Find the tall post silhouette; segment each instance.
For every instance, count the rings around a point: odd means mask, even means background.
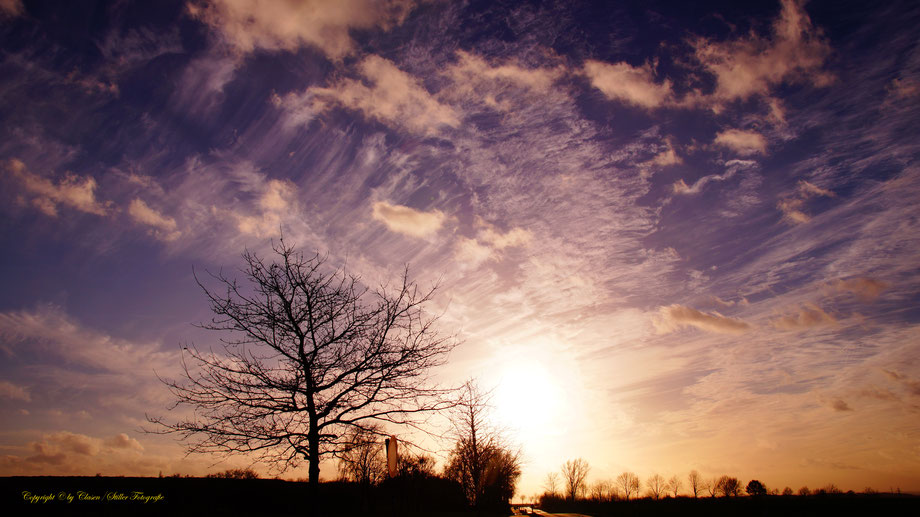
[[[385,440],[386,442],[387,457],[388,473],[390,478],[396,477],[398,466],[398,456],[397,441],[395,436],[391,436]]]

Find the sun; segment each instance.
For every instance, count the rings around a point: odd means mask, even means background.
[[[501,424],[519,432],[536,429],[558,421],[565,398],[564,390],[548,369],[538,360],[525,360],[506,365],[502,370],[495,393],[494,404],[497,417]]]

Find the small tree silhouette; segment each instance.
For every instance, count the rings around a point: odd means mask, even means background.
[[[657,500],[660,499],[661,495],[667,490],[667,485],[664,479],[660,474],[654,474],[648,478],[646,483],[649,491],[649,494]]]
[[[499,430],[490,424],[488,417],[490,407],[488,393],[482,393],[471,380],[464,385],[461,396],[454,409],[453,422],[457,439],[445,470],[446,476],[459,482],[471,506],[475,508],[497,508],[508,503],[513,495],[516,483],[521,473],[519,455],[507,445]]]
[[[704,487],[705,483],[702,478],[698,471],[692,469],[688,475],[688,480],[691,491],[694,497],[698,497],[701,492],[705,489]]]
[[[750,481],[746,486],[745,491],[751,496],[762,496],[767,493],[767,489],[760,481],[755,479]]]
[[[339,467],[343,478],[365,485],[375,485],[385,478],[387,470],[386,460],[381,436],[383,431],[375,427],[370,429],[354,429],[348,432],[348,440],[340,456],[340,463]]]
[[[717,492],[725,497],[729,497],[738,496],[741,491],[741,482],[736,478],[725,475],[723,475],[716,481]]]
[[[640,481],[637,475],[632,472],[624,472],[617,477],[615,482],[617,487],[622,491],[626,500],[629,500],[629,496],[632,495],[638,496],[640,489]]]
[[[554,497],[558,495],[559,486],[559,482],[558,473],[554,472],[549,472],[546,477],[544,484],[544,488],[547,494]]]
[[[672,493],[674,498],[678,497],[680,489],[682,488],[682,481],[677,475],[673,475],[670,479],[667,484],[668,490]]]
[[[573,501],[587,489],[586,480],[590,467],[587,461],[582,458],[573,460],[569,460],[564,463],[562,467],[562,473],[568,498]]]

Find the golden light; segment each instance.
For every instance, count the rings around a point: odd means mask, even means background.
[[[494,402],[496,416],[500,424],[513,432],[520,441],[526,441],[548,433],[564,416],[564,403],[567,397],[564,388],[545,365],[541,361],[530,359],[507,364],[502,370],[495,393]]]

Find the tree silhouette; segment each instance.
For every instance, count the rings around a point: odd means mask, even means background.
[[[722,475],[716,482],[716,492],[726,497],[738,496],[741,491],[741,482],[736,478],[725,475]]]
[[[590,467],[587,461],[582,458],[573,460],[569,460],[564,463],[562,467],[562,473],[568,498],[573,501],[586,490],[586,480]]]
[[[365,485],[375,485],[385,478],[387,471],[387,467],[383,444],[379,435],[383,434],[377,429],[369,430],[354,428],[347,433],[348,440],[344,450],[340,455],[340,472],[344,478]]]
[[[219,473],[208,474],[204,477],[208,478],[231,479],[258,479],[259,475],[255,471],[250,468],[244,469],[229,469]]]
[[[667,490],[667,485],[664,479],[660,474],[654,474],[648,478],[646,483],[650,494],[657,500],[660,499],[661,495]]]
[[[705,483],[697,470],[691,470],[688,476],[689,486],[694,497],[694,498],[698,497],[701,492],[705,489]]]
[[[599,502],[606,502],[610,500],[613,487],[612,483],[608,480],[599,480],[591,485],[590,493],[593,500]]]
[[[640,488],[640,482],[638,477],[635,473],[629,472],[625,472],[616,477],[616,485],[624,494],[625,499],[628,500],[631,494],[638,496]]]
[[[544,487],[545,491],[551,496],[555,496],[558,494],[559,484],[558,474],[554,472],[549,472],[545,478]]]
[[[682,481],[676,474],[669,479],[667,486],[668,490],[672,493],[674,498],[678,497],[680,489],[682,488]]]
[[[471,506],[475,508],[495,508],[507,504],[513,495],[516,482],[521,473],[519,456],[505,444],[500,432],[488,422],[489,400],[488,395],[483,393],[470,381],[464,385],[460,398],[455,407],[453,420],[457,441],[448,461],[445,471],[446,476],[459,482]]]
[[[756,479],[750,481],[746,486],[745,490],[749,495],[754,496],[761,496],[766,494],[767,490],[763,483]]]
[[[329,271],[320,255],[306,258],[283,240],[273,246],[274,260],[268,262],[253,252],[244,251],[243,284],[222,274],[209,274],[218,287],[209,289],[196,277],[216,316],[200,327],[230,335],[222,340],[222,353],[204,352],[191,345],[183,356],[184,382],[165,380],[178,401],[174,405],[194,408],[194,415],[173,424],[160,417],[148,419],[161,427],[152,432],[175,433],[189,442],[188,452],[254,453],[280,470],[307,461],[311,488],[318,484],[320,459],[328,455],[339,456],[349,449],[348,431],[356,429],[373,432],[374,426],[383,423],[418,425],[420,414],[449,407],[442,397],[445,391],[429,387],[428,369],[442,364],[455,342],[440,336],[422,309],[435,290],[421,291],[408,278],[408,268],[395,288],[384,286],[372,291],[360,285],[359,279],[340,270]]]
[[[709,493],[710,497],[714,497],[718,494],[719,490],[718,484],[719,478],[712,478],[705,482],[704,487],[707,491]]]

